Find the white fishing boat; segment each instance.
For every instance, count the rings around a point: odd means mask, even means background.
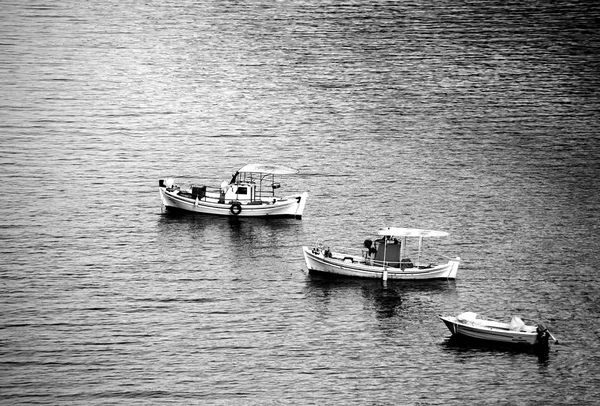
[[[553,344],[558,340],[549,332],[545,325],[539,323],[537,326],[527,325],[518,317],[514,316],[509,323],[486,320],[478,318],[476,313],[470,312],[466,312],[456,316],[439,316],[454,336],[488,342],[492,342],[506,344],[519,344],[523,345],[547,347]]]
[[[256,164],[249,164],[236,171],[230,181],[223,181],[219,187],[210,187],[203,185],[179,185],[171,178],[159,180],[159,188],[160,196],[163,207],[169,210],[176,210],[197,213],[239,217],[286,217],[301,218],[308,198],[307,192],[285,196],[276,195],[276,191],[282,186],[275,177],[281,175],[293,175],[299,171],[283,166]]]
[[[314,247],[303,246],[305,261],[309,272],[315,272],[365,278],[414,280],[435,279],[455,279],[457,274],[460,261],[459,257],[454,258],[440,264],[427,261],[425,255],[423,242],[425,238],[449,236],[448,232],[408,228],[381,228],[378,232],[379,238],[373,241],[369,239],[365,240],[360,250],[330,248],[319,240]]]

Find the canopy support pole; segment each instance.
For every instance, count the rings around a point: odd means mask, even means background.
[[[405,256],[406,246],[406,236],[402,236],[401,238],[400,255],[399,262],[400,260],[400,268],[402,265],[402,260]]]
[[[387,281],[387,277],[388,277],[387,273],[386,260],[387,259],[386,255],[387,241],[387,237],[384,237],[384,246],[383,265],[383,270],[382,279],[383,281]]]
[[[422,252],[423,237],[419,237],[418,254],[417,263],[417,267],[421,266],[420,265],[420,260]]]

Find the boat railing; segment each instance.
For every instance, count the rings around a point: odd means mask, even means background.
[[[192,185],[188,188],[179,188],[179,194],[185,197],[195,199],[197,198],[201,201],[209,201],[217,199],[222,203],[226,203],[239,202],[243,204],[259,204],[273,201],[274,197],[271,193],[256,193],[253,198],[246,198],[237,194],[236,199],[230,199],[232,198],[225,199],[225,195],[223,189],[218,187],[213,187]]]
[[[430,251],[419,253],[419,250],[407,250],[403,253],[403,257],[398,261],[381,261],[369,256],[369,251],[364,248],[347,247],[330,245],[321,241],[321,245],[323,250],[331,252],[333,258],[341,260],[350,260],[354,262],[360,261],[377,266],[385,266],[395,268],[411,268],[415,267],[426,268],[434,266],[440,263],[442,258],[448,260],[453,260],[457,257],[450,257],[446,255]]]

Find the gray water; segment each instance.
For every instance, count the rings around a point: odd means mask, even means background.
[[[222,1],[4,1],[0,5],[0,158],[3,192],[0,196],[0,404],[512,404],[594,404],[600,393],[599,179],[600,171],[600,36],[597,29],[600,10],[593,1],[522,2]],[[413,282],[325,279],[307,274],[300,247],[322,238],[334,246],[357,247],[383,225],[447,230],[451,237],[435,242],[436,251],[463,258],[457,281]],[[253,162],[281,163],[299,169],[300,175],[282,179],[283,191],[309,191],[304,219],[254,220],[198,216],[174,216],[162,213],[157,188],[159,177],[216,186],[244,164]],[[547,353],[454,344],[437,315],[466,311],[505,320],[516,313],[530,323],[545,322],[560,342]]]

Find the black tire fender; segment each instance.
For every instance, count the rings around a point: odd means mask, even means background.
[[[239,215],[242,211],[242,208],[241,203],[237,202],[234,202],[230,207],[230,212],[235,216]]]

